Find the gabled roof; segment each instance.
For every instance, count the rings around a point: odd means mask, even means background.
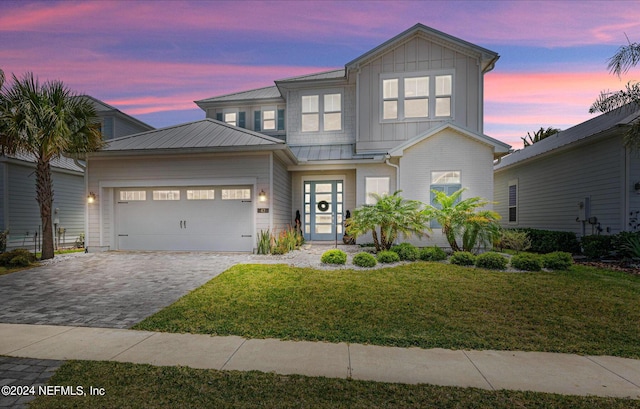
[[[462,135],[478,141],[479,142],[492,146],[494,151],[494,156],[501,156],[509,152],[511,146],[498,140],[483,134],[479,134],[450,123],[446,123],[436,128],[431,129],[426,132],[415,137],[396,147],[389,151],[389,155],[393,157],[403,156],[405,150],[447,129],[450,129]]]
[[[387,52],[399,44],[416,35],[423,35],[432,41],[439,42],[446,46],[456,49],[460,51],[475,54],[481,56],[482,66],[482,72],[487,72],[492,70],[499,56],[496,52],[487,49],[450,35],[419,23],[418,23],[382,44],[363,54],[345,65],[349,70],[359,66]]]
[[[516,151],[502,158],[500,162],[493,169],[498,170],[526,160],[552,152],[571,144],[578,143],[612,130],[625,128],[640,117],[640,107],[631,104],[611,112],[603,114],[584,122],[550,136],[525,148]]]
[[[236,127],[222,122],[207,118],[202,120],[173,126],[123,137],[111,140],[101,152],[128,151],[157,151],[161,150],[172,151],[196,149],[200,151],[215,151],[246,150],[272,147],[276,148],[285,146],[285,141],[245,129]],[[100,155],[100,151],[93,155]]]
[[[83,95],[81,96],[91,102],[95,109],[98,116],[103,116],[109,114],[115,115],[128,120],[135,123],[141,127],[150,130],[156,129],[154,127],[131,116],[108,104],[89,95]]]
[[[261,88],[238,92],[223,95],[204,99],[195,101],[200,107],[200,103],[235,101],[252,100],[261,99],[272,99],[281,98],[281,94],[276,86],[270,86]]]

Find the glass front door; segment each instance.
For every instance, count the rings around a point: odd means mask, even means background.
[[[343,234],[343,181],[304,181],[304,235],[306,240],[335,240]]]

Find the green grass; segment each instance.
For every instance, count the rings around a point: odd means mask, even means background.
[[[148,365],[108,362],[70,361],[62,366],[49,381],[48,385],[73,386],[82,386],[88,396],[39,396],[29,405],[29,409],[50,408],[319,408],[347,408],[351,409],[392,408],[459,408],[498,409],[502,408],[613,409],[629,409],[640,408],[640,400],[570,396],[541,393],[512,391],[491,391],[482,389],[382,383],[292,375],[286,376],[269,373],[204,370],[181,367],[156,367]],[[89,396],[89,386],[105,389],[105,396]]]
[[[385,269],[365,271],[343,270],[322,271],[278,265],[237,265],[153,316],[136,325],[135,329],[222,335],[238,335],[250,338],[268,338],[359,343],[407,347],[539,351],[618,356],[640,358],[640,276],[576,265],[566,272],[510,273],[467,268],[439,263],[419,262]]]

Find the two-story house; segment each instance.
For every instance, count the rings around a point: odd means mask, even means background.
[[[453,191],[466,186],[468,196],[493,197],[493,160],[509,152],[509,146],[483,134],[483,102],[484,74],[492,70],[499,54],[422,25],[418,24],[346,64],[342,69],[274,81],[276,85],[195,101],[205,112],[206,119],[113,140],[103,151],[88,155],[88,190],[99,198],[88,210],[89,249],[252,251],[260,230],[285,228],[299,215],[305,239],[314,241],[333,240],[342,236],[344,218],[357,207],[370,202],[370,193],[385,194],[401,189],[403,197],[430,202],[432,189]],[[432,239],[441,238],[436,230]]]

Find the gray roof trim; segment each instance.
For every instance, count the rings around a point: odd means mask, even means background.
[[[446,123],[438,127],[431,129],[422,134],[419,135],[390,150],[389,155],[393,157],[403,156],[405,150],[426,139],[441,132],[446,129],[450,129],[458,133],[493,147],[494,151],[494,156],[501,154],[505,154],[509,152],[511,146],[496,139],[483,134],[479,134],[450,123]]]
[[[446,43],[454,45],[462,49],[472,51],[477,54],[480,54],[484,63],[483,72],[487,72],[491,70],[499,57],[498,53],[437,30],[419,23],[383,43],[346,64],[346,69],[352,69],[377,56],[385,52],[399,43],[419,33],[423,34],[430,37],[434,37]]]
[[[276,86],[269,86],[260,88],[236,92],[195,101],[194,102],[199,106],[203,104],[221,102],[231,102],[260,100],[271,99],[281,99],[284,101],[280,92]]]
[[[358,163],[384,160],[385,153],[375,154],[356,154],[354,144],[334,144],[332,145],[306,145],[290,146],[290,149],[300,163],[301,164],[313,162],[316,163],[336,164],[349,162],[354,163]]]
[[[345,68],[337,69],[299,76],[276,80],[276,84],[280,83],[284,83],[304,81],[330,80],[342,79],[346,79],[346,72]]]
[[[69,171],[75,174],[80,174],[84,173],[84,169],[76,165],[73,159],[64,156],[52,158],[50,162],[52,168],[55,168],[56,170]],[[14,163],[35,168],[36,160],[34,155],[22,153],[17,153],[14,155],[0,155],[0,162],[5,162]]]
[[[210,118],[202,120],[181,124],[160,129],[136,134],[110,140],[102,152],[125,151],[164,151],[189,150],[193,149],[202,151],[231,150],[239,150],[252,149],[258,146],[268,145],[277,146],[286,144],[283,140],[245,129],[236,127]]]
[[[521,162],[548,155],[557,151],[563,148],[570,148],[570,145],[576,144],[588,141],[604,135],[610,134],[628,127],[631,123],[640,118],[640,107],[631,104],[611,112],[603,114],[548,137],[530,146],[511,153],[503,157],[499,163],[494,166],[494,172]]]

